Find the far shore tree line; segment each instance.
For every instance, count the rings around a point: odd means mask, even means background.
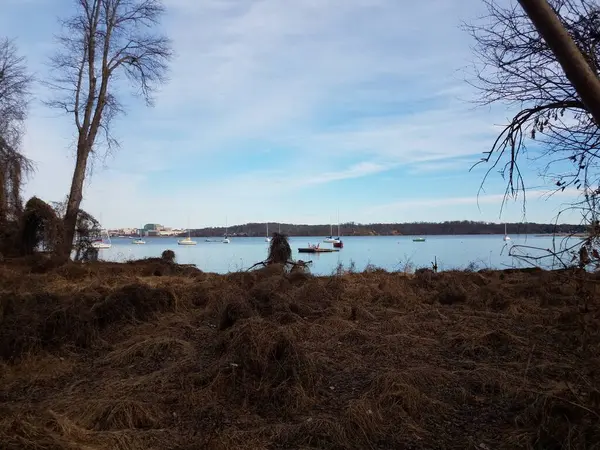
[[[64,18],[47,71],[34,80],[27,69],[25,58],[19,54],[17,42],[0,36],[0,253],[5,256],[23,256],[42,249],[53,254],[59,264],[68,261],[77,241],[76,254],[83,259],[94,256],[85,240],[99,230],[99,222],[81,209],[84,183],[94,160],[119,147],[110,125],[124,110],[125,87],[130,86],[133,94],[152,106],[154,91],[165,82],[172,51],[170,39],[159,32],[165,9],[163,0],[73,0],[73,17]],[[464,26],[474,41],[475,71],[469,81],[481,94],[481,105],[501,104],[517,111],[481,160],[489,166],[488,175],[497,170],[507,181],[506,197],[526,196],[527,187],[519,166],[525,161],[558,190],[575,187],[582,195],[569,206],[582,214],[582,228],[537,224],[520,224],[510,233],[569,233],[585,231],[589,234],[582,247],[589,255],[598,255],[600,176],[600,80],[600,7],[595,0],[519,0],[520,6],[493,0],[483,0],[488,10],[487,17]],[[49,98],[34,99],[69,116],[74,128],[76,153],[70,189],[64,201],[48,204],[36,197],[23,204],[21,189],[24,181],[34,174],[35,162],[28,159],[22,151],[22,140],[34,82],[46,86]],[[488,225],[475,222],[448,222],[441,224],[377,224],[343,227],[343,235],[424,234],[473,234],[504,233],[503,225]],[[282,230],[291,235],[329,235],[328,226],[297,226]],[[260,236],[263,232],[250,226],[246,233]],[[209,230],[197,230],[199,234],[211,235]],[[229,228],[232,233],[245,231]]]
[[[476,221],[448,221],[436,223],[423,222],[403,223],[376,223],[368,224],[346,223],[340,224],[340,236],[398,236],[405,235],[409,236],[432,235],[481,235],[504,234],[505,224],[480,222]],[[508,234],[567,234],[586,233],[586,226],[580,224],[506,223]],[[269,223],[269,230],[279,230],[289,236],[330,236],[330,225],[285,224]],[[265,223],[249,223],[241,225],[230,226],[227,230],[230,236],[251,237],[266,236]],[[222,237],[226,230],[222,227],[207,227],[198,229],[192,229],[191,234],[196,237]],[[337,237],[337,225],[332,230]]]

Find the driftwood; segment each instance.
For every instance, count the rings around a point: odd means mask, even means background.
[[[299,260],[295,261],[289,260],[282,264],[285,266],[290,266],[292,271],[297,268],[301,268],[303,269],[308,267],[308,265],[312,263],[312,260],[308,261]],[[270,262],[267,260],[256,263],[246,271],[250,271],[259,266],[266,267],[270,265],[275,263]]]

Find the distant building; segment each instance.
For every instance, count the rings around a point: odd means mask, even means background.
[[[163,226],[159,224],[147,224],[145,225],[144,226],[144,231],[161,231],[163,228]]]
[[[172,227],[164,227],[159,224],[146,224],[143,229],[137,228],[124,228],[108,230],[110,236],[171,236],[177,236],[184,232],[185,230],[170,228]]]

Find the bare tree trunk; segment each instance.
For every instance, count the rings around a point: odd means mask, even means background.
[[[65,234],[63,244],[64,246],[61,253],[61,258],[66,262],[70,257],[76,230],[77,220],[83,195],[83,188],[89,151],[85,147],[77,149],[77,157],[68,199],[66,212],[64,218]],[[79,145],[82,146],[87,146],[87,142]]]
[[[519,2],[544,40],[552,50],[570,82],[576,90],[582,101],[600,127],[600,81],[589,65],[571,37],[566,30],[555,12],[546,0],[519,0]]]
[[[63,262],[67,262],[70,257],[76,232],[78,218],[83,197],[83,190],[88,160],[92,149],[92,144],[95,140],[99,129],[99,125],[102,117],[102,109],[104,105],[105,92],[102,88],[97,104],[97,108],[94,119],[90,125],[86,134],[80,137],[78,143],[77,156],[70,189],[64,221],[65,233],[64,247],[61,255]]]

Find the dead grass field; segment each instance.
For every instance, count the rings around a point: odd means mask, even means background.
[[[600,277],[574,272],[423,273],[413,276],[376,271],[328,277],[313,277],[301,274],[284,275],[278,267],[223,276],[153,261],[130,264],[98,263],[45,270],[12,263],[0,266],[0,449],[123,449],[492,449],[600,449]]]

